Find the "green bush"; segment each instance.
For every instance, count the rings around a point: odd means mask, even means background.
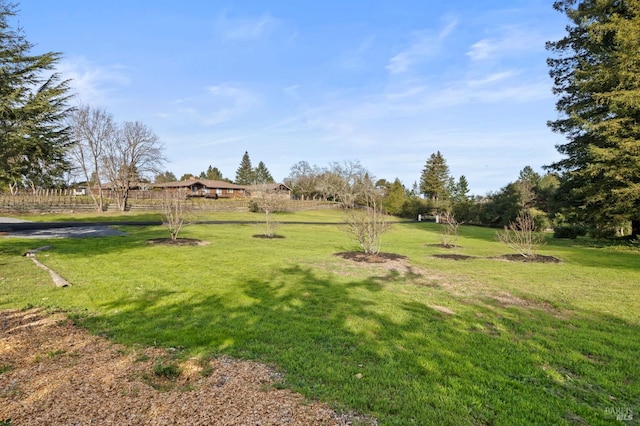
[[[561,225],[554,228],[554,235],[553,233],[554,238],[567,239],[575,239],[579,236],[585,236],[587,232],[585,227],[580,225]]]
[[[549,219],[547,214],[543,211],[533,208],[527,210],[527,214],[533,219],[534,223],[534,227],[535,231],[545,231],[551,227],[551,223]]]

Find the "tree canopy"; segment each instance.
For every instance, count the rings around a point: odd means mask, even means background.
[[[254,171],[249,155],[247,151],[245,151],[238,168],[236,172],[235,183],[239,185],[250,185],[255,182],[255,178]]]
[[[634,235],[640,233],[640,36],[640,0],[563,0],[554,2],[554,8],[567,15],[570,21],[566,36],[560,40],[547,43],[547,47],[554,55],[548,62],[554,83],[554,91],[559,97],[556,106],[561,115],[558,119],[548,123],[551,129],[566,136],[567,142],[556,147],[565,158],[550,165],[551,169],[562,172],[560,190],[564,197],[565,205],[578,219],[599,227],[619,226],[622,221],[631,221]]]
[[[260,161],[258,165],[254,170],[254,180],[256,184],[273,183],[274,179],[266,166],[264,162]]]
[[[445,160],[439,150],[436,154],[431,154],[430,158],[427,160],[420,179],[420,192],[426,197],[437,202],[445,200],[449,197],[452,179],[449,172],[449,168]]]
[[[34,45],[27,41],[20,29],[13,29],[10,25],[9,18],[16,15],[15,5],[0,0],[0,186],[8,186],[13,190],[19,187],[29,186],[35,189],[42,187],[50,187],[59,184],[64,173],[68,167],[65,157],[65,151],[70,142],[67,128],[64,123],[64,118],[69,110],[68,103],[70,96],[68,82],[61,80],[59,74],[53,71],[60,58],[60,53],[51,52],[35,55],[30,53]]]

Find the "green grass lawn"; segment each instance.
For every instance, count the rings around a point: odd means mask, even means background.
[[[183,347],[182,357],[223,354],[265,362],[286,373],[283,385],[313,398],[328,402],[336,409],[374,415],[383,424],[451,424],[612,424],[616,413],[632,409],[635,425],[640,420],[640,311],[640,251],[631,248],[609,247],[597,248],[580,241],[549,240],[540,253],[561,258],[560,265],[511,262],[489,258],[510,252],[494,238],[495,230],[462,226],[458,253],[477,257],[463,262],[437,258],[431,255],[452,252],[435,246],[440,240],[440,226],[432,223],[398,223],[383,239],[383,251],[406,255],[409,261],[386,266],[354,264],[333,254],[355,249],[354,243],[334,224],[293,225],[285,222],[338,222],[342,218],[336,211],[279,214],[281,239],[265,240],[251,237],[262,232],[261,215],[254,214],[256,224],[187,226],[180,236],[203,239],[210,244],[196,247],[149,246],[145,240],[169,235],[162,227],[122,227],[129,235],[122,237],[53,240],[0,239],[0,308],[43,307],[64,310],[93,332],[125,344]],[[21,255],[27,249],[49,244],[54,247],[38,257],[74,285],[67,288],[55,288],[46,274]],[[230,220],[234,216],[211,214],[211,220]]]

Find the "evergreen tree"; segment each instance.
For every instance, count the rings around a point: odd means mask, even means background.
[[[166,171],[155,175],[154,179],[154,183],[164,183],[173,182],[177,181],[175,174],[169,171]]]
[[[254,171],[249,155],[247,151],[245,151],[240,164],[236,172],[235,183],[239,185],[251,185],[255,183],[255,178]]]
[[[59,74],[51,72],[60,59],[60,53],[50,52],[38,55],[29,54],[34,45],[27,41],[20,29],[15,30],[10,27],[9,18],[16,15],[15,6],[2,0],[0,0],[0,185],[7,185],[13,189],[19,186],[30,186],[35,189],[42,187],[54,185],[59,182],[68,166],[65,156],[66,149],[70,143],[68,128],[64,124],[64,119],[69,110],[67,103],[70,97],[68,82],[61,80]]]
[[[426,197],[438,203],[449,198],[450,194],[451,179],[446,161],[439,151],[431,156],[427,161],[423,170],[420,181],[420,192]]]
[[[458,180],[458,182],[454,185],[454,189],[452,193],[452,202],[457,203],[465,202],[469,201],[469,191],[470,193],[468,181],[464,175],[461,175]]]
[[[203,179],[211,180],[224,181],[225,179],[222,174],[220,170],[216,167],[212,167],[210,164],[209,166],[206,171],[207,172],[201,172],[199,177]]]
[[[406,200],[406,191],[400,180],[397,177],[392,184],[388,184],[385,197],[383,201],[383,205],[387,213],[395,215],[402,214],[403,206]]]
[[[254,171],[254,180],[256,184],[274,183],[274,179],[264,163],[261,160],[258,165]]]
[[[567,29],[567,35],[559,41],[547,43],[547,48],[557,56],[548,60],[550,74],[554,81],[554,92],[560,96],[556,106],[561,115],[559,119],[549,122],[551,129],[566,136],[567,142],[558,146],[558,151],[566,157],[549,167],[562,173],[560,189],[567,208],[580,219],[600,227],[614,227],[624,221],[631,221],[633,235],[640,233],[640,101],[640,36],[640,0],[615,1],[611,0],[561,0],[554,3],[554,8],[567,15],[571,22]]]

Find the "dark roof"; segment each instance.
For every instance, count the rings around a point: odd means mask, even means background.
[[[266,183],[264,184],[259,184],[246,186],[245,188],[250,191],[260,191],[264,189],[268,190],[281,190],[288,191],[292,190],[286,185],[281,183]]]
[[[153,184],[153,187],[158,188],[184,188],[189,187],[195,184],[200,184],[206,188],[213,189],[240,189],[244,190],[246,188],[244,186],[238,185],[224,181],[203,179],[189,179],[184,181],[163,183],[157,184]]]

